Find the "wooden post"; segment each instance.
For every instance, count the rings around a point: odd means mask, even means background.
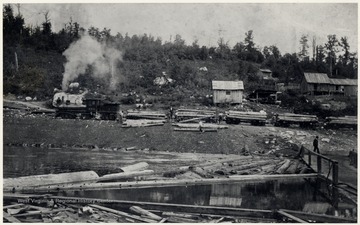
[[[338,167],[338,163],[337,161],[333,161],[332,165],[333,167],[333,176],[332,174],[333,184],[334,186],[338,184],[338,172],[339,168]]]
[[[322,170],[322,160],[321,156],[317,156],[317,173],[320,174],[321,174]]]
[[[311,165],[311,152],[309,149],[308,154],[308,163],[310,167]]]

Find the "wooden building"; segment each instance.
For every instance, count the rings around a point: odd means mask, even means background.
[[[214,104],[225,103],[234,104],[238,104],[242,103],[243,94],[244,88],[243,81],[212,81],[213,99]]]
[[[301,82],[300,87],[302,94],[315,95],[336,95],[357,96],[357,79],[341,79],[329,78],[327,74],[323,73],[304,73],[304,76]]]
[[[341,95],[352,96],[356,96],[357,94],[357,79],[330,79],[331,89],[332,90],[330,90],[332,94]]]
[[[330,80],[327,75],[328,74],[322,73],[304,73],[304,76],[302,80],[300,85],[300,89],[302,94],[317,95],[325,95],[325,94],[329,95],[330,93]]]

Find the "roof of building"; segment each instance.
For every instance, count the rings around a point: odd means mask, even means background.
[[[271,73],[273,72],[269,69],[258,69],[262,72],[267,73]]]
[[[358,82],[358,80],[356,79],[331,79],[333,78],[329,79],[331,84],[337,85],[350,86],[356,86]]]
[[[327,74],[323,73],[304,73],[304,76],[307,83],[312,83],[325,84],[329,84],[330,82],[330,80]]]
[[[243,81],[212,81],[212,89],[215,90],[244,90],[244,88]]]

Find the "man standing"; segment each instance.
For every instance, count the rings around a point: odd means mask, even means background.
[[[318,146],[318,138],[319,138],[317,135],[313,142],[314,152],[316,152],[320,154]]]

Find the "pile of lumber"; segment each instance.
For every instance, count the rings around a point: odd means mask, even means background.
[[[126,118],[127,119],[140,119],[157,120],[166,120],[166,115],[164,112],[160,111],[127,111]]]
[[[265,112],[250,112],[238,111],[230,110],[226,112],[226,116],[227,118],[236,119],[242,122],[252,122],[250,121],[266,122],[267,117],[267,113]]]
[[[133,119],[129,119],[125,121],[124,121],[122,125],[122,127],[126,128],[133,127],[141,127],[158,126],[163,126],[165,124],[166,120],[158,119],[158,120],[140,119],[135,120]]]
[[[316,115],[311,115],[299,114],[287,113],[277,114],[277,120],[280,121],[298,122],[318,122],[318,119]]]
[[[45,195],[24,195],[4,194],[3,218],[4,222],[21,223],[19,222],[72,223],[178,223],[253,223],[257,222],[268,223],[291,222],[319,222],[356,223],[356,219],[336,216],[324,215],[284,209],[274,210],[266,210],[215,206],[197,205],[190,205],[166,203],[146,202],[140,202],[116,200],[72,197]],[[15,203],[18,199],[23,203]]]
[[[198,122],[202,120],[211,121],[215,121],[216,113],[216,112],[211,110],[207,110],[187,109],[177,109],[175,113],[175,120],[182,123],[191,122]]]
[[[352,125],[356,126],[357,124],[357,117],[355,116],[347,116],[343,117],[328,117],[326,118],[327,124],[336,125]]]

